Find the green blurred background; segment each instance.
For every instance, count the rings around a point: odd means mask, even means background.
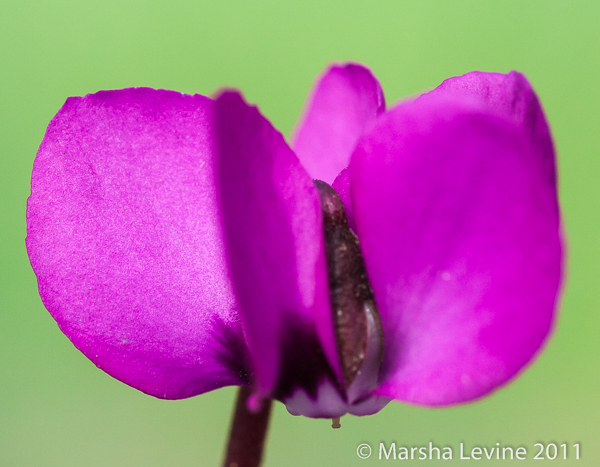
[[[351,60],[366,63],[380,79],[389,103],[437,85],[445,78],[473,70],[525,72],[539,93],[551,124],[558,152],[561,201],[568,240],[568,279],[554,336],[535,364],[509,386],[476,404],[432,411],[393,403],[377,415],[363,418],[344,416],[341,430],[331,430],[330,421],[291,417],[280,403],[276,404],[266,455],[266,466],[374,465],[377,456],[361,461],[355,451],[360,443],[370,443],[376,451],[380,441],[408,446],[434,444],[454,447],[454,461],[407,461],[408,465],[474,463],[456,459],[460,441],[467,446],[500,444],[528,447],[528,461],[513,461],[520,465],[571,464],[590,466],[600,463],[599,345],[600,211],[600,128],[600,3],[581,1],[380,1],[360,2],[313,0],[286,3],[279,1],[148,1],[26,0],[1,4],[0,21],[0,466],[206,466],[220,463],[235,391],[231,387],[184,401],[162,401],[149,397],[107,376],[84,357],[64,337],[42,305],[24,247],[26,202],[33,159],[49,122],[68,96],[131,86],[147,86],[209,95],[223,85],[239,87],[283,133],[289,136],[314,77],[330,62]],[[532,461],[536,442],[581,443],[581,460]]]

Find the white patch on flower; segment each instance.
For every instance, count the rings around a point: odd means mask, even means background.
[[[486,306],[485,298],[491,280],[488,274],[469,269],[464,261],[453,265],[441,273],[437,273],[431,268],[411,278],[411,282],[399,282],[391,289],[394,297],[388,300],[388,304],[395,300],[395,308],[403,310],[402,320],[394,323],[397,328],[396,335],[404,350],[400,365],[393,369],[399,379],[429,381],[428,385],[408,388],[403,396],[408,400],[436,401],[440,394],[439,381],[453,381],[459,383],[451,386],[453,391],[463,390],[467,387],[487,386],[488,381],[498,380],[505,370],[503,362],[489,353],[480,343],[480,333],[493,322],[494,314]],[[461,365],[448,366],[448,362],[461,362]],[[447,274],[451,280],[446,280]]]

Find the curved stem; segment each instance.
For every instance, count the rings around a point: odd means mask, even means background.
[[[270,399],[262,401],[262,408],[256,413],[250,412],[247,408],[247,401],[251,394],[251,389],[247,387],[240,387],[238,394],[235,410],[232,421],[226,455],[223,465],[225,467],[256,467],[260,466],[271,410],[272,402]]]

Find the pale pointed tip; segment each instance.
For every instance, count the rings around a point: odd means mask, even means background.
[[[340,417],[335,417],[337,418],[332,418],[332,428],[336,429],[341,428]]]

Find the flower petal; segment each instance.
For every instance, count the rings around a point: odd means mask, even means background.
[[[358,139],[366,127],[374,121],[376,117],[385,111],[385,101],[383,92],[377,80],[366,67],[356,64],[348,64],[343,66],[333,65],[320,79],[313,91],[301,122],[296,130],[292,147],[310,176],[331,184],[342,169],[348,166],[352,152]]]
[[[550,331],[561,274],[561,246],[556,194],[532,153],[529,137],[522,127],[482,106],[442,96],[401,104],[381,117],[376,124],[360,141],[350,166],[354,212],[368,273],[380,313],[384,336],[383,383],[376,393],[403,401],[427,405],[443,405],[467,401],[482,396],[513,377],[537,352]]]
[[[356,227],[355,223],[351,197],[350,171],[348,167],[340,172],[333,183],[332,186],[339,195],[344,207],[348,222],[349,227],[354,231],[356,231]]]
[[[327,359],[341,380],[341,372],[335,343],[328,288],[323,227],[319,196],[316,188],[283,138],[255,108],[247,105],[238,93],[228,90],[216,100],[217,118],[218,176],[228,255],[236,292],[242,306],[241,315],[254,364],[258,394],[263,397],[272,396],[283,399],[299,386],[315,393],[320,379],[332,378]]]
[[[44,304],[73,343],[100,368],[124,382],[158,398],[184,398],[227,385],[249,384],[246,368],[247,349],[238,316],[238,304],[233,293],[226,262],[213,178],[215,155],[209,129],[214,103],[206,97],[184,95],[176,92],[138,88],[104,92],[68,100],[50,124],[35,161],[27,213],[27,246]]]
[[[474,71],[464,75],[447,79],[436,88],[424,96],[438,98],[443,94],[457,98],[473,98],[485,105],[492,111],[502,114],[524,129],[529,135],[532,146],[531,154],[538,157],[541,168],[545,173],[549,183],[553,186],[556,184],[556,175],[554,151],[550,130],[538,98],[527,78],[521,73],[513,71],[507,74]]]

